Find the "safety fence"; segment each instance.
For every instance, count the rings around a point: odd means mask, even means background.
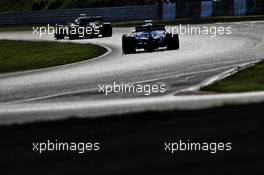
[[[87,16],[103,16],[106,21],[118,21],[133,20],[154,19],[158,19],[157,8],[154,4],[151,6],[136,6],[118,7],[96,8],[88,8],[74,9],[52,10],[35,11],[23,12],[0,12],[0,25],[26,24],[48,24],[46,23],[52,24],[56,23],[61,24],[71,21],[73,21],[82,14],[87,14]]]
[[[215,16],[238,16],[243,15],[264,14],[264,0],[176,0],[176,3],[165,3],[162,5],[134,6],[118,7],[92,8],[71,9],[49,10],[38,11],[16,12],[0,12],[0,25],[34,24],[56,24],[54,23],[62,24],[76,19],[79,15],[83,13],[89,16],[103,16],[106,21],[130,21],[134,20],[155,19],[162,19],[169,20],[167,19],[188,18],[195,18]]]
[[[200,0],[202,1],[196,0],[189,0],[181,1],[179,0],[175,2],[177,3],[165,3],[162,7],[162,19],[188,18],[199,17],[223,16],[240,16],[245,15],[264,14],[264,0]]]

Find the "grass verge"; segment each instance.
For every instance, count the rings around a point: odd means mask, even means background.
[[[231,76],[223,80],[216,82],[211,85],[202,88],[201,90],[206,91],[225,92],[238,92],[257,91],[263,91],[264,89],[264,62],[261,62],[252,67],[251,67]]]
[[[100,46],[89,44],[78,44],[68,43],[48,42],[18,41],[0,40],[0,73],[7,72],[12,72],[17,71],[37,69],[44,68],[72,63],[90,59],[101,55],[106,52],[106,49]]]

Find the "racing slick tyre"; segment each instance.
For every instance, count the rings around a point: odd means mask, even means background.
[[[112,25],[107,23],[105,24],[103,24],[102,31],[102,37],[111,37],[112,35]]]
[[[56,28],[54,36],[57,40],[64,39],[65,35],[65,32],[63,26],[61,26],[57,25]]]
[[[171,33],[166,35],[167,41],[167,49],[170,50],[178,50],[179,48],[179,35],[177,34],[172,35]]]
[[[79,39],[78,27],[69,27],[68,31],[69,29],[68,34],[69,40]]]
[[[79,39],[79,35],[77,34],[69,34],[68,38],[69,36],[69,40]]]
[[[122,40],[122,49],[124,54],[128,54],[135,53],[136,51],[136,41],[135,37],[131,36],[123,35]]]
[[[56,34],[55,32],[55,38],[58,40],[64,39],[64,35]]]

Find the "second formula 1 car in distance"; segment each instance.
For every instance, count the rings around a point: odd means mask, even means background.
[[[65,39],[63,38],[67,37],[70,39],[90,38],[93,38],[101,36],[102,37],[111,37],[112,35],[112,27],[111,23],[107,22],[104,22],[103,17],[99,16],[93,17],[88,17],[84,14],[80,14],[82,15],[80,17],[76,19],[74,23],[70,23],[70,21],[67,26],[60,25],[56,25],[55,34],[55,38],[58,39]]]
[[[143,49],[146,51],[153,51],[156,49],[163,47],[168,49],[169,50],[178,50],[179,48],[179,38],[178,34],[175,34],[167,32],[164,25],[152,25],[151,21],[145,21],[145,24],[141,26],[135,27],[135,29],[131,34],[127,34],[123,35],[122,40],[122,50],[124,54],[128,54],[135,53],[137,49]]]

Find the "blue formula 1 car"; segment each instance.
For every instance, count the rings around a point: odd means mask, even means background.
[[[173,34],[168,32],[167,33],[164,25],[152,25],[151,21],[146,21],[144,25],[136,27],[135,26],[135,30],[130,34],[127,34],[123,35],[122,40],[122,50],[124,54],[128,54],[135,53],[137,49],[143,49],[146,51],[153,51],[156,49],[163,47],[165,48],[165,47],[169,50],[175,50],[179,49],[179,38],[178,34]]]

